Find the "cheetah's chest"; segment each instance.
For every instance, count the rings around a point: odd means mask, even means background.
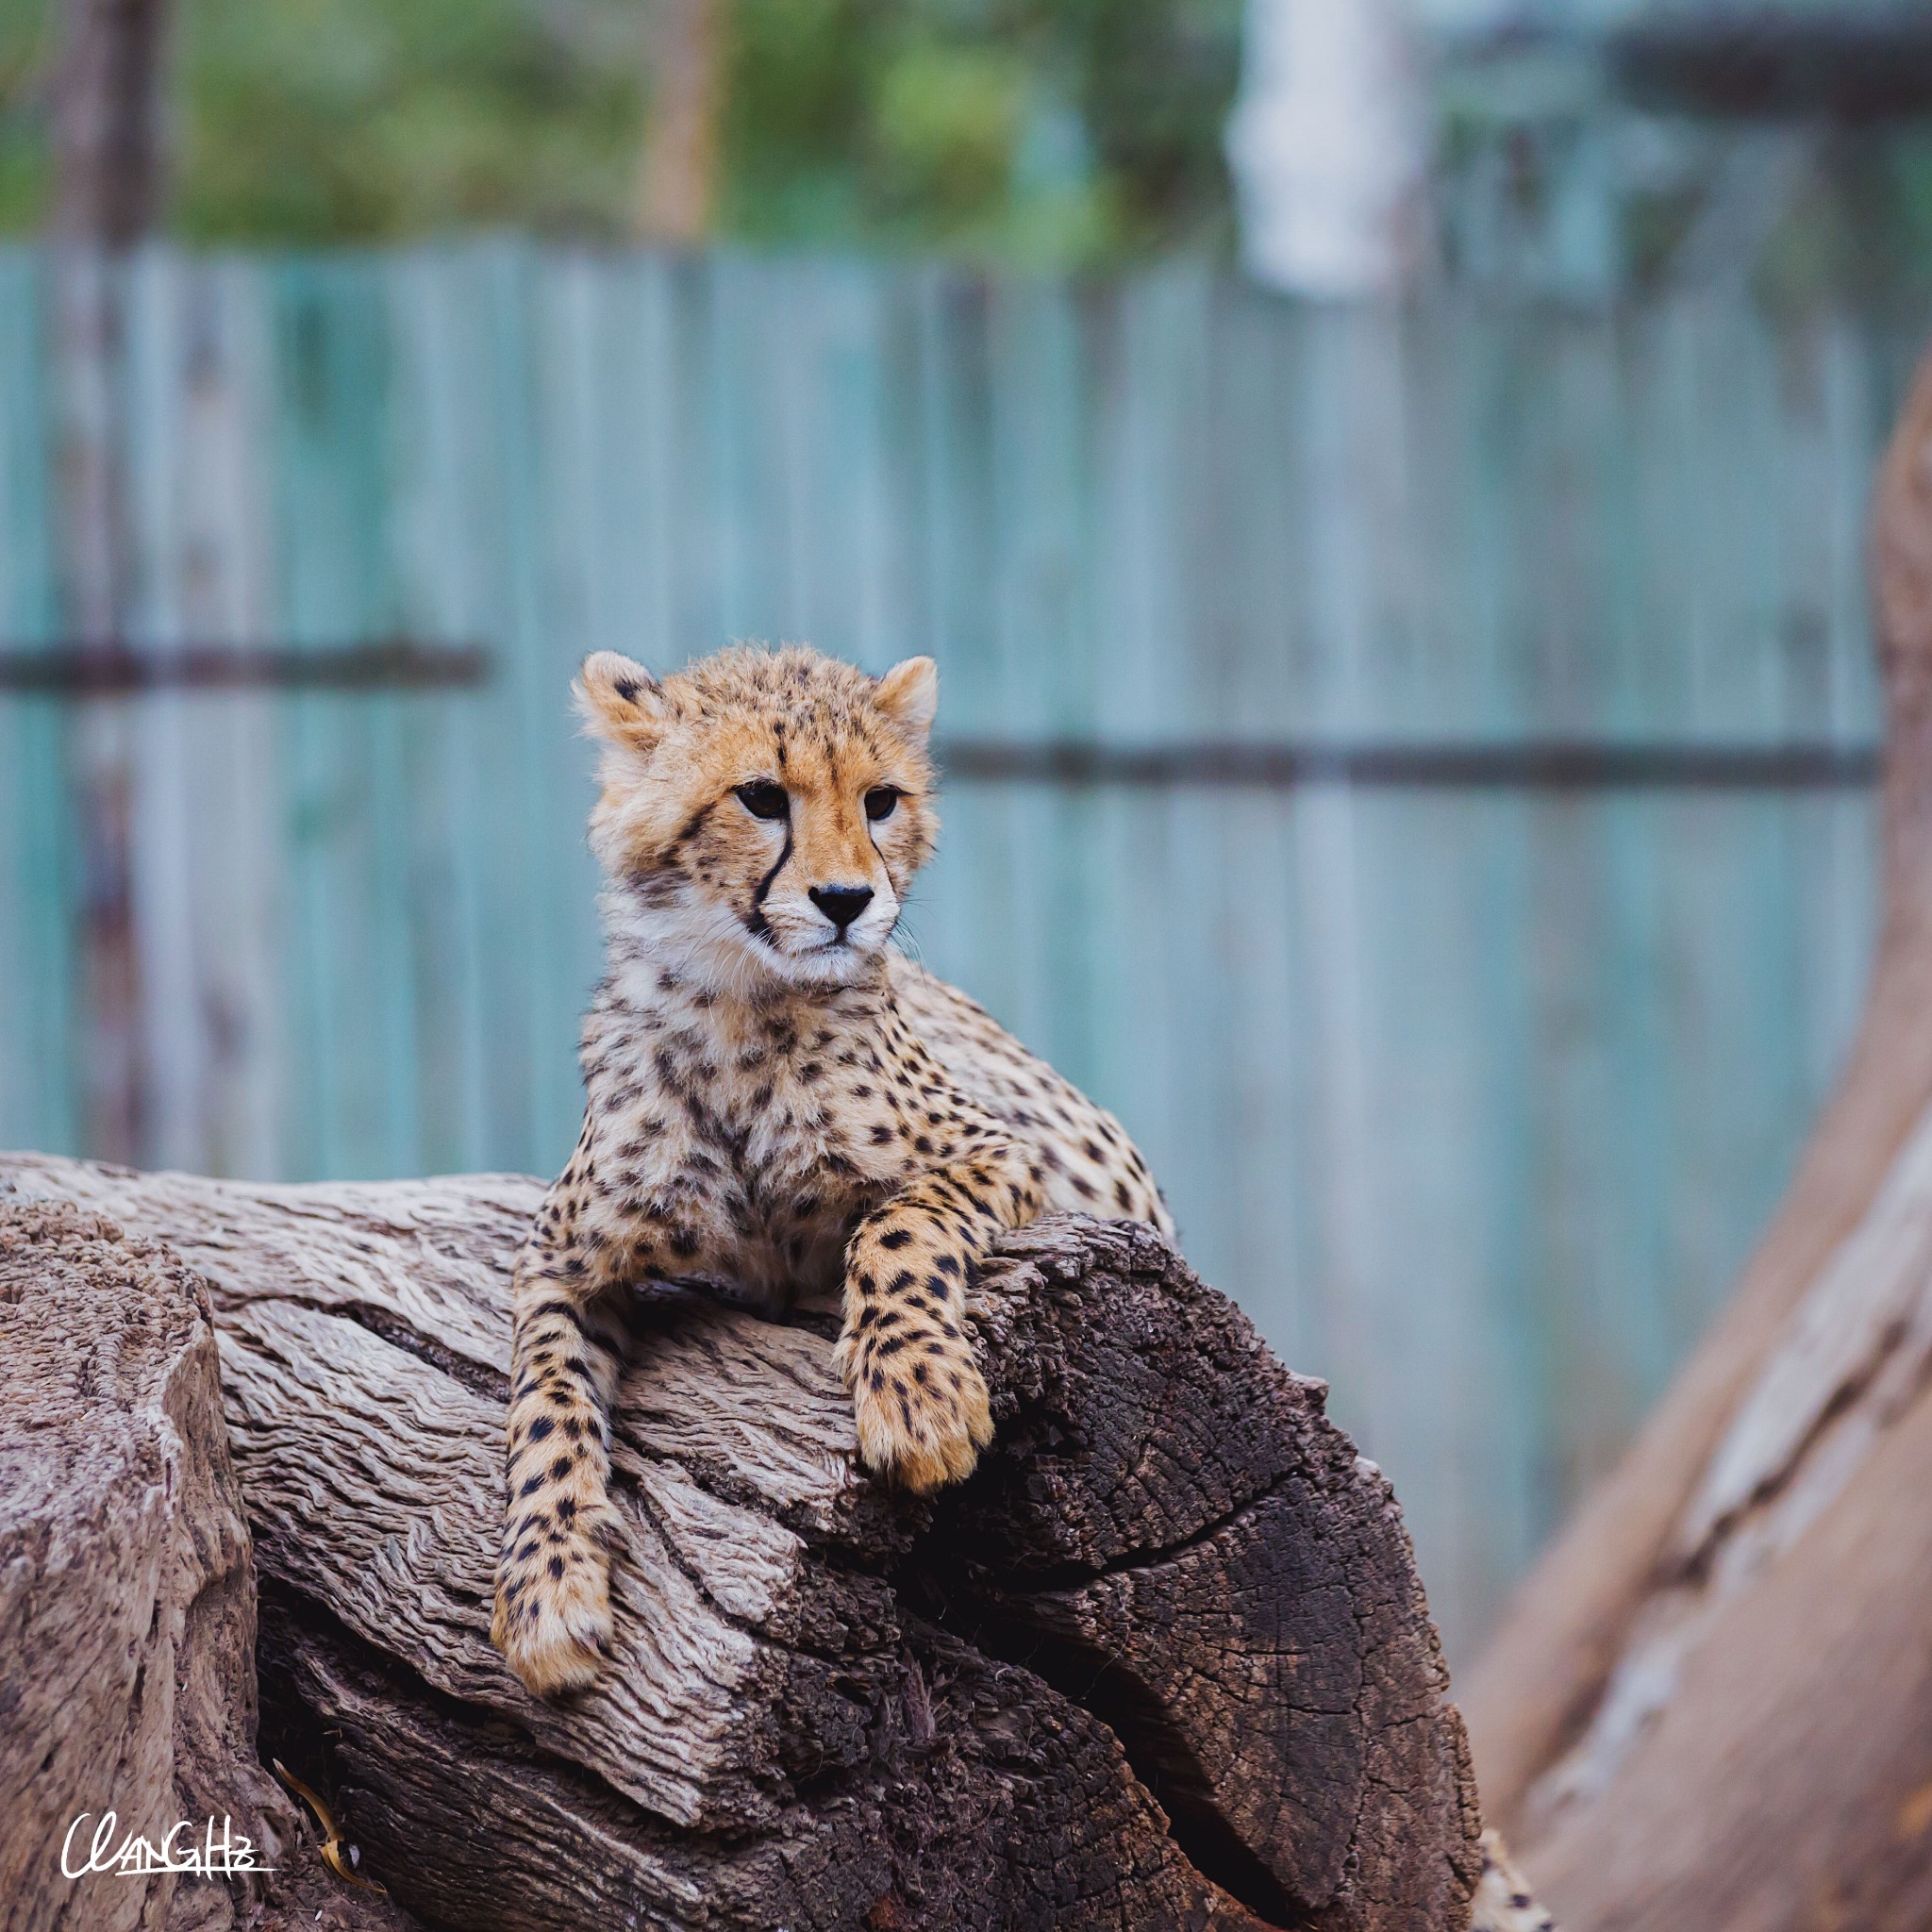
[[[765,1286],[822,1290],[837,1285],[842,1271],[843,1249],[855,1224],[883,1198],[886,1191],[851,1169],[841,1134],[826,1122],[777,1100],[766,1115],[748,1124],[740,1142],[745,1153],[721,1194],[738,1275]]]
[[[771,1297],[835,1287],[841,1276],[844,1246],[856,1223],[888,1196],[892,1175],[867,1130],[866,1096],[853,1094],[850,1074],[821,1047],[714,1056],[686,1087],[690,1157],[718,1259],[736,1280]]]

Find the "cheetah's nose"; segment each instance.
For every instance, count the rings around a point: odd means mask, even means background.
[[[874,896],[873,889],[866,886],[834,886],[810,889],[808,895],[813,903],[837,928],[841,935],[865,910]]]

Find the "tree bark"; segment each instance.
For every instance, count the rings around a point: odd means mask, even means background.
[[[52,226],[58,237],[110,248],[125,248],[150,230],[158,215],[162,192],[162,77],[169,10],[167,0],[64,0],[60,50],[54,91],[55,203]]]
[[[1932,1667],[1916,1615],[1932,1575],[1932,1530],[1913,1486],[1932,1444],[1924,1286],[1932,1262],[1932,360],[1923,367],[1882,471],[1874,505],[1874,585],[1888,723],[1883,808],[1885,919],[1860,1032],[1837,1093],[1820,1120],[1788,1195],[1727,1308],[1615,1473],[1535,1571],[1465,1690],[1484,1791],[1566,1926],[1921,1924],[1932,1907]]]
[[[650,78],[649,119],[639,175],[638,231],[644,239],[687,246],[702,242],[710,225],[717,171],[721,38],[718,0],[651,0],[647,31]]]
[[[1456,1928],[1466,1923],[1480,1825],[1459,1723],[1393,1496],[1323,1414],[1323,1390],[1277,1365],[1242,1317],[1145,1228],[1056,1217],[1008,1240],[973,1301],[1001,1433],[972,1481],[932,1502],[884,1491],[860,1472],[827,1318],[808,1309],[784,1325],[664,1291],[637,1298],[638,1348],[620,1395],[614,1462],[625,1535],[616,1563],[618,1652],[604,1682],[567,1703],[531,1700],[487,1643],[508,1370],[509,1267],[541,1191],[519,1177],[273,1190],[11,1156],[0,1174],[163,1240],[209,1281],[220,1334],[227,1424],[260,1570],[264,1739],[308,1781],[327,1786],[370,1870],[422,1918],[480,1931],[634,1923],[656,1926]]]
[[[0,1356],[8,1363],[8,1399],[0,1430],[0,1928],[181,1928],[228,1927],[260,1902],[258,1881],[210,1886],[165,1875],[66,1877],[61,1868],[69,1829],[85,1815],[70,1862],[84,1863],[103,1814],[116,1812],[123,1830],[160,1840],[175,1822],[228,1817],[270,1866],[293,1837],[291,1814],[255,1757],[254,1590],[249,1540],[222,1421],[218,1357],[205,1287],[180,1260],[153,1243],[125,1243],[109,1222],[63,1203],[42,1203],[0,1214]]]

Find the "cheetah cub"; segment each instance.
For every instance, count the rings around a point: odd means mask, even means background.
[[[987,1394],[962,1313],[974,1265],[997,1235],[1054,1207],[1173,1226],[1146,1165],[1114,1121],[1001,1030],[984,1011],[891,945],[909,881],[931,852],[936,830],[928,741],[938,693],[934,663],[915,657],[876,679],[809,650],[735,648],[660,679],[614,653],[591,657],[575,689],[589,729],[604,747],[590,839],[608,880],[601,903],[608,967],[582,1029],[587,1110],[575,1154],[546,1196],[516,1266],[506,1517],[496,1578],[493,1641],[533,1692],[555,1693],[592,1681],[610,1642],[608,1418],[623,1349],[618,1291],[641,1279],[725,1284],[780,1306],[798,1287],[842,1287],[843,1324],[835,1359],[855,1402],[859,1452],[869,1468],[917,1491],[964,1477],[991,1436]]]

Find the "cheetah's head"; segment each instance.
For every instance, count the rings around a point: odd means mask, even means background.
[[[914,657],[877,678],[808,649],[734,647],[659,679],[613,652],[591,656],[575,689],[591,733],[603,742],[602,795],[591,818],[591,843],[610,882],[607,917],[651,954],[723,990],[846,984],[869,969],[896,927],[908,884],[931,851],[937,826],[927,741],[938,696],[933,660]]]

